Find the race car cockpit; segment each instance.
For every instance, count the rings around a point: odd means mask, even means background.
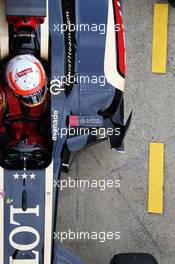
[[[50,112],[50,95],[48,86],[50,77],[49,76],[47,64],[40,56],[40,49],[38,35],[38,27],[44,20],[44,18],[12,16],[7,18],[9,25],[9,34],[11,40],[9,50],[9,56],[4,59],[1,64],[1,76],[6,76],[1,78],[1,101],[0,111],[1,121],[1,131],[0,135],[1,143],[1,150],[0,154],[1,166],[8,169],[40,169],[45,168],[50,164],[52,155],[51,125]]]

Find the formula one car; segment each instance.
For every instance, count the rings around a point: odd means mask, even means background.
[[[13,111],[9,103],[9,113],[0,117],[7,127],[7,133],[0,137],[0,264],[42,264],[61,263],[55,244],[54,237],[58,192],[53,183],[58,182],[61,171],[67,171],[69,166],[70,153],[78,151],[86,145],[101,139],[102,131],[112,148],[117,151],[123,151],[123,142],[131,120],[131,113],[125,126],[124,123],[124,102],[123,97],[125,78],[125,53],[124,38],[120,0],[86,1],[76,0],[22,0],[0,0],[0,10],[1,14],[0,27],[0,36],[1,82],[3,82],[6,67],[9,61],[17,56],[29,54],[28,59],[34,56],[44,65],[47,75],[47,91],[49,95],[47,115],[49,128],[44,130],[40,136],[46,138],[45,147],[29,144],[24,134],[20,142],[13,144],[7,144],[11,137],[8,133],[10,125],[18,129],[22,117],[25,124],[24,116],[17,115],[17,107]],[[26,104],[36,101],[43,96],[42,90],[29,96],[24,93],[17,98],[22,99]],[[24,81],[33,71],[31,67],[16,73],[16,77]],[[81,262],[70,257],[67,263],[79,263]],[[8,79],[11,83],[13,78],[11,71]],[[10,95],[7,87],[7,102]],[[4,143],[9,147],[4,149]],[[33,119],[29,122],[39,121]],[[32,133],[31,128],[27,133]],[[20,90],[16,83],[16,89]],[[4,98],[0,98],[1,104]],[[18,82],[16,78],[14,82]]]

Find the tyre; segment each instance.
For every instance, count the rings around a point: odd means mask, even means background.
[[[150,254],[134,253],[129,253],[125,254],[121,254],[114,256],[110,263],[111,264],[158,264],[157,260],[151,255]]]

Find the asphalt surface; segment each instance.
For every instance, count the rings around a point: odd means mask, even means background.
[[[94,189],[72,189],[68,188],[60,192],[57,231],[77,230],[81,231],[96,232],[121,232],[121,240],[108,240],[102,244],[96,240],[65,240],[62,245],[76,254],[88,264],[108,264],[110,259],[114,254],[124,252],[147,252],[153,254],[158,260],[160,264],[174,264],[175,254],[175,102],[175,9],[170,8],[167,74],[151,74],[152,37],[153,9],[153,1],[135,0],[123,0],[123,10],[127,55],[127,72],[125,96],[125,113],[127,118],[131,109],[133,110],[133,117],[131,127],[125,142],[125,154],[119,154],[110,150],[106,141],[84,151],[77,157],[72,165],[69,175],[72,179],[106,179],[121,180],[121,188],[112,188],[102,191],[98,188]],[[147,213],[148,167],[148,158],[149,142],[165,142],[165,171],[164,200],[164,215],[152,215]],[[69,177],[63,174],[62,179]]]

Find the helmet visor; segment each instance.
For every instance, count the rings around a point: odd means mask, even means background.
[[[48,89],[45,85],[42,89],[33,94],[24,96],[18,95],[18,97],[23,104],[27,105],[33,107],[31,106],[35,106],[43,102],[46,96]]]

